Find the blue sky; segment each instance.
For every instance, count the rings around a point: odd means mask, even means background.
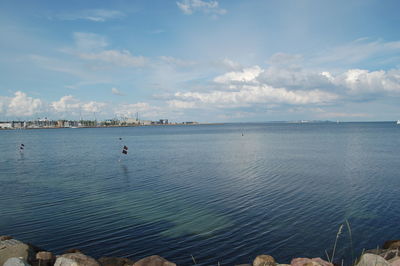
[[[3,0],[0,4],[0,120],[33,118],[46,116],[53,119],[83,117],[88,119],[97,118],[133,117],[137,111],[142,119],[168,118],[172,121],[231,122],[293,120],[326,120],[359,121],[400,120],[400,30],[399,1],[359,0],[338,1],[318,0],[276,0],[272,1],[242,0],[207,0],[67,1],[35,1]]]

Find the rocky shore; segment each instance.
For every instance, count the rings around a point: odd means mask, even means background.
[[[176,266],[176,264],[156,255],[143,258],[135,262],[127,258],[107,257],[101,257],[96,259],[84,254],[79,249],[69,249],[59,256],[30,244],[22,242],[10,236],[0,236],[0,266],[95,266]],[[385,242],[381,249],[366,250],[355,263],[345,263],[345,265],[370,266],[400,266],[400,240],[391,240]],[[250,264],[238,264],[235,266],[331,266],[335,266],[339,264],[333,264],[320,258],[296,258],[292,259],[290,264],[279,264],[271,255],[259,255]],[[195,261],[190,265],[196,265]]]

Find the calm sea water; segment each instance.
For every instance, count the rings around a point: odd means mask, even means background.
[[[399,220],[400,216],[400,126],[390,123],[283,124],[244,124],[82,129],[56,129],[0,131],[0,234],[7,234],[58,253],[72,247],[78,248],[92,256],[124,256],[137,259],[156,253],[181,265],[193,265],[191,254],[200,265],[230,265],[249,262],[258,254],[271,254],[282,264],[297,256],[325,257],[325,249],[331,252],[338,228],[347,218],[351,226],[355,252],[360,252],[362,248],[374,248],[389,239],[400,238]],[[338,256],[349,258],[351,252],[348,232],[345,226],[338,242]],[[129,147],[128,156],[120,156],[123,144]],[[22,142],[26,147],[23,155],[17,150]]]

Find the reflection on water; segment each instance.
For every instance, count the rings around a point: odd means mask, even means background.
[[[131,186],[130,185],[130,178],[128,168],[125,164],[121,163],[123,164],[120,164],[122,170],[122,174],[127,187]]]
[[[247,263],[257,254],[266,253],[272,254],[281,262],[287,262],[291,256],[324,256],[324,250],[329,248],[340,224],[346,219],[350,221],[357,250],[373,247],[396,234],[393,217],[399,212],[400,204],[396,189],[399,185],[399,129],[388,123],[343,123],[339,124],[252,124],[186,127],[153,127],[55,130],[0,131],[0,231],[57,252],[73,247],[81,248],[90,255],[126,256],[137,258],[156,253],[185,266],[191,263],[190,253],[194,255],[200,265]],[[346,255],[349,241],[343,233],[338,254]],[[29,153],[16,153],[15,146],[22,140],[29,145]],[[127,156],[120,158],[120,136],[130,149]],[[367,229],[369,233],[368,239],[363,238]]]

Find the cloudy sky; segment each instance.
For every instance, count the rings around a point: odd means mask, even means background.
[[[0,120],[37,118],[46,116],[53,119],[82,117],[86,119],[100,118],[133,117],[137,111],[142,119],[168,118],[173,121],[228,122],[299,120],[375,121],[400,119],[400,1],[394,0],[174,0],[57,1],[1,0],[0,8]]]

